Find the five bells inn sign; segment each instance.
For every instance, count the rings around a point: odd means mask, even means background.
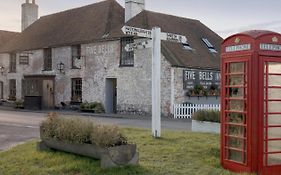
[[[206,90],[211,89],[212,85],[213,86],[217,87],[217,89],[220,89],[221,76],[220,71],[207,70],[191,69],[185,69],[187,70],[183,70],[183,89],[186,90],[193,90],[196,85],[200,85]]]
[[[136,36],[140,37],[147,38],[147,40],[143,42],[127,44],[124,49],[129,52],[138,49],[152,47],[152,135],[155,137],[161,137],[161,98],[160,100],[161,85],[161,40],[169,41],[179,43],[187,43],[187,38],[181,35],[170,33],[161,32],[161,28],[155,27],[151,30],[144,29],[130,26],[123,26],[121,30],[127,35]]]

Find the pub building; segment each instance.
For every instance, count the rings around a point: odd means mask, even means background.
[[[0,65],[1,69],[0,80],[0,97],[5,100],[25,100],[25,107],[41,109],[59,107],[63,104],[78,104],[84,102],[100,102],[104,107],[106,113],[151,115],[151,97],[152,51],[149,47],[136,50],[126,51],[125,46],[130,43],[145,41],[144,38],[126,35],[120,30],[124,25],[137,27],[150,30],[157,25],[164,32],[186,36],[187,42],[183,44],[161,41],[161,113],[165,116],[171,116],[173,109],[173,104],[189,103],[219,103],[220,75],[220,45],[222,38],[199,21],[191,19],[145,10],[145,0],[125,0],[125,8],[114,0],[107,0],[81,7],[60,12],[38,18],[38,6],[35,1],[26,0],[22,5],[22,31],[7,41],[0,41]]]

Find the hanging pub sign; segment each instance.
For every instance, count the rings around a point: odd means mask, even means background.
[[[193,90],[197,87],[202,87],[204,91],[212,90],[216,90],[220,89],[220,84],[221,76],[220,71],[203,70],[193,69],[187,69],[183,70],[183,89],[192,91]]]
[[[20,54],[19,57],[19,64],[22,65],[29,65],[29,54],[24,52]]]

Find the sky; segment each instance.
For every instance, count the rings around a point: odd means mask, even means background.
[[[281,33],[281,0],[146,0],[146,10],[154,11],[182,17],[200,20],[204,24],[224,38],[236,33],[248,30],[269,30]],[[25,2],[25,0],[0,0],[1,3],[0,8],[0,30],[18,31],[19,32],[21,28],[21,4]],[[90,4],[101,1],[102,0],[36,0],[36,2],[39,6],[39,16],[43,16],[54,13]],[[116,0],[124,7],[124,0]]]

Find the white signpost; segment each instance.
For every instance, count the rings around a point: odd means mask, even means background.
[[[125,49],[127,52],[134,51],[136,49],[143,49],[152,47],[152,43],[151,40],[147,40],[147,41],[140,42],[127,44],[125,47]]]
[[[168,33],[161,32],[161,28],[157,27],[155,27],[151,30],[150,30],[139,28],[128,26],[123,26],[121,30],[122,30],[124,34],[141,37],[152,39],[152,136],[156,138],[161,137],[161,81],[161,40],[163,40],[180,43],[187,43],[187,38],[184,36],[176,34]],[[130,51],[132,51],[136,49],[145,48],[151,47],[151,44],[149,44],[149,41],[144,41],[146,42],[134,43],[126,45],[125,50],[129,52]]]

